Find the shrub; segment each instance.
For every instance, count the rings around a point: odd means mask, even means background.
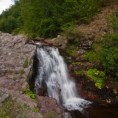
[[[79,48],[74,45],[70,45],[72,46],[68,46],[67,50],[66,48],[66,52],[69,56],[76,57],[77,55],[77,49]]]
[[[118,30],[118,12],[115,12],[111,13],[109,17],[108,16],[110,26],[115,30]]]
[[[100,2],[97,0],[59,0],[61,1],[55,0],[47,0],[41,1],[43,0],[36,0],[32,1],[32,0],[30,2],[27,0],[21,0],[21,13],[24,23],[24,29],[25,33],[30,35],[31,34],[33,33],[34,35],[33,36],[51,37],[55,36],[62,31],[62,27],[68,26],[68,24],[72,24],[70,23],[76,24],[89,21],[98,11],[100,6]]]
[[[87,72],[87,76],[91,78],[95,83],[95,86],[100,89],[104,87],[105,73],[102,71],[100,71],[96,69],[89,69]]]
[[[110,79],[110,77],[114,79],[114,80],[118,80],[118,46],[117,48],[118,44],[118,34],[116,33],[112,34],[109,34],[105,35],[105,36],[102,42],[103,44],[102,43],[102,48],[100,52],[100,61],[101,61],[105,71],[109,76]]]
[[[22,92],[31,98],[34,99],[36,99],[36,94],[29,89],[29,85],[26,89],[27,90],[25,90]]]

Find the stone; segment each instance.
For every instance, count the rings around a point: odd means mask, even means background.
[[[77,53],[79,54],[77,55],[81,55],[85,53],[85,50],[83,49],[79,49]]]
[[[29,115],[28,118],[42,118],[41,113],[33,113],[35,112],[31,111],[33,109],[37,106],[37,105],[36,101],[33,101],[30,97],[25,94],[24,95],[21,91],[27,88],[27,79],[30,68],[32,67],[34,54],[35,52],[36,46],[27,44],[24,42],[26,42],[26,38],[22,35],[13,36],[13,35],[6,33],[4,33],[0,32],[0,104],[6,100],[9,96],[14,100],[12,101],[17,101],[18,103],[27,105],[31,110],[30,110],[27,111]],[[26,63],[26,59],[27,60],[27,64],[24,63]],[[24,66],[25,64],[25,67]]]
[[[24,80],[26,81],[26,79],[28,75],[29,69],[32,64],[33,60],[33,57],[35,50],[36,47],[32,45],[25,44],[26,39],[25,37],[21,35],[13,36],[12,35],[7,33],[2,33],[1,31],[0,36],[0,87],[4,87],[9,89],[13,89],[16,90],[16,89],[20,91],[22,88],[22,84],[23,86],[24,89],[26,84],[23,84]],[[24,68],[23,66],[25,62],[26,59],[28,59],[28,63],[27,68]],[[15,81],[17,80],[21,80],[19,82]]]
[[[10,96],[8,94],[4,93],[1,91],[0,92],[0,106],[2,103],[3,102]]]
[[[41,113],[46,114],[44,113],[48,114],[52,113],[54,116],[54,118],[62,118],[64,114],[64,109],[61,105],[57,104],[56,100],[52,98],[48,97],[44,96],[46,97],[40,96],[38,96],[38,106]]]

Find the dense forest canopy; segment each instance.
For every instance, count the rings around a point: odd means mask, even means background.
[[[81,23],[82,22],[86,22],[90,20],[99,10],[101,6],[105,5],[110,0],[42,0],[19,0],[14,3],[16,4],[11,7],[11,8],[3,12],[1,16],[0,14],[0,30],[4,32],[14,33],[18,33],[21,32],[29,36],[34,37],[38,36],[43,37],[53,37],[57,35],[57,34],[61,32],[66,28],[67,28],[72,25]]]

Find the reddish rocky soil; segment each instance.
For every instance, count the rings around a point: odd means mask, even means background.
[[[100,38],[106,34],[108,32],[112,32],[112,28],[109,27],[108,18],[108,17],[112,12],[117,11],[118,11],[118,5],[117,1],[114,5],[114,3],[108,6],[102,8],[100,12],[94,17],[90,23],[86,24],[82,24],[78,26],[78,31],[79,29],[80,33],[84,34],[81,36],[84,36],[84,39],[89,40],[96,40]]]

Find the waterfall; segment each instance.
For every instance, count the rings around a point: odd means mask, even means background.
[[[44,48],[37,48],[37,57],[39,62],[38,69],[38,74],[36,78],[35,85],[35,89],[38,93],[38,89],[44,86],[45,85],[47,89],[48,96],[56,99],[58,103],[61,103],[66,109],[71,110],[77,110],[82,111],[85,106],[91,103],[81,98],[77,95],[76,87],[75,86],[75,82],[71,79],[70,78],[67,67],[62,56],[59,53],[59,52],[57,48],[46,47],[42,47]]]

